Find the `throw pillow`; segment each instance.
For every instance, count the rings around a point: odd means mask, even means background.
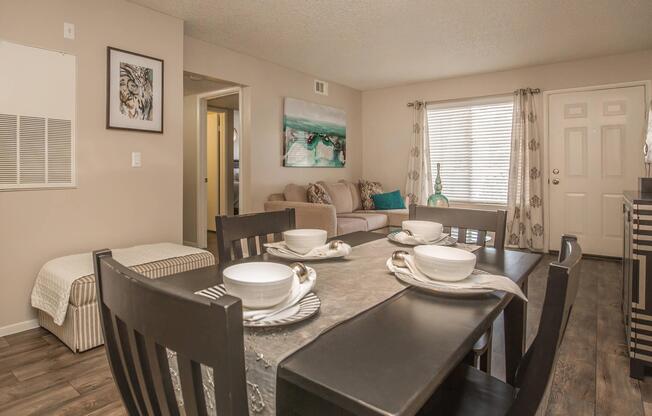
[[[330,196],[322,185],[315,183],[316,184],[310,183],[307,189],[308,202],[322,204],[333,204],[332,200]]]
[[[374,210],[375,208],[374,202],[371,196],[375,194],[383,193],[382,185],[378,182],[374,182],[368,181],[362,179],[359,181],[360,193],[362,201],[362,206],[364,210]]]
[[[371,196],[375,206],[376,211],[377,210],[404,209],[405,205],[399,190],[394,191],[386,193],[379,194],[375,194]]]

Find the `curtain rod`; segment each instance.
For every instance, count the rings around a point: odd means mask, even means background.
[[[504,94],[494,94],[482,96],[471,97],[438,101],[440,102],[451,101],[455,101],[469,99],[479,98],[496,97],[502,95],[506,95],[510,93],[506,93]],[[418,100],[407,103],[407,107],[415,107],[415,105],[418,110],[422,106],[431,102],[429,102]],[[525,88],[523,89],[518,89],[513,91],[512,94],[517,94],[520,90],[525,90],[534,94],[538,94],[542,91],[538,88]]]

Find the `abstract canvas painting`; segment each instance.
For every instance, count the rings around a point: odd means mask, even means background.
[[[286,97],[284,108],[284,167],[330,167],[339,168],[344,167],[346,158],[346,114],[344,110],[292,98]]]
[[[148,131],[162,133],[163,129],[163,61],[158,59],[109,47],[108,51],[107,98],[107,128]]]

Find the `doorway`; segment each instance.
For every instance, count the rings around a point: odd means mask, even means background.
[[[215,240],[215,218],[218,215],[238,215],[241,210],[239,197],[240,193],[240,137],[241,125],[240,118],[241,92],[238,86],[200,95],[198,104],[200,124],[198,132],[198,156],[199,176],[197,198],[197,232],[199,245]]]
[[[548,168],[548,198],[549,250],[559,250],[561,234],[575,234],[587,254],[620,257],[622,253],[622,193],[627,190],[637,190],[637,177],[644,175],[643,155],[645,113],[649,90],[649,82],[545,92],[545,101],[547,118]]]
[[[236,215],[244,210],[239,197],[242,193],[241,168],[242,127],[241,116],[243,93],[240,85],[192,73],[184,72],[184,179],[183,224],[184,244],[207,248],[209,240],[215,246],[215,215]]]

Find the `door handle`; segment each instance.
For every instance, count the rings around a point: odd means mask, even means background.
[[[557,179],[553,179],[552,182],[553,185],[557,185],[561,182]]]

